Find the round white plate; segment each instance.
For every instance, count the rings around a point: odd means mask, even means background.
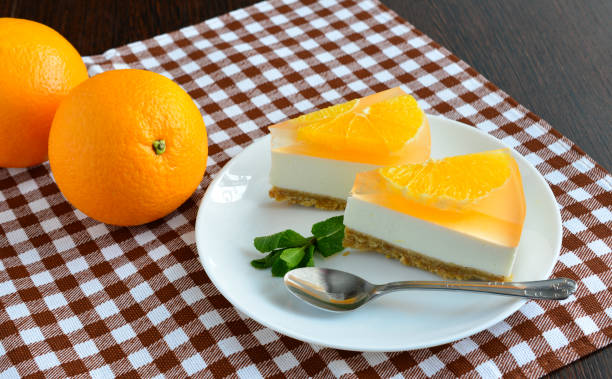
[[[333,313],[317,309],[303,302],[288,292],[281,278],[272,277],[269,270],[256,270],[249,265],[250,260],[264,257],[252,245],[253,238],[290,228],[309,236],[310,225],[342,212],[331,212],[279,203],[269,198],[270,137],[266,136],[256,141],[233,159],[217,174],[201,202],[196,221],[195,237],[200,259],[209,277],[221,293],[238,309],[256,321],[280,333],[307,342],[346,350],[365,351],[400,351],[440,345],[472,335],[502,320],[520,308],[526,300],[500,296],[455,292],[433,291],[398,292],[384,296],[353,312]],[[561,219],[552,191],[534,167],[513,151],[522,175],[527,207],[526,218],[513,275],[516,281],[546,279],[551,273],[561,247]],[[398,280],[440,280],[432,274],[405,266],[380,254],[352,250],[349,255],[337,254],[329,258],[316,260],[316,266],[340,269],[359,275],[374,283]],[[432,157],[437,158],[505,147],[499,140],[464,124],[436,116],[429,116],[432,139]]]

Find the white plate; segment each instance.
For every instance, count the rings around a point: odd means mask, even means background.
[[[281,278],[272,277],[269,270],[256,270],[249,265],[250,260],[263,257],[252,245],[253,238],[290,228],[307,235],[312,224],[342,212],[331,212],[279,203],[269,198],[270,137],[266,136],[256,141],[233,159],[218,173],[206,192],[197,215],[195,237],[200,259],[209,277],[221,293],[238,309],[256,321],[280,333],[307,342],[346,350],[367,351],[400,351],[440,345],[472,335],[506,318],[524,304],[524,300],[502,296],[436,291],[397,292],[380,298],[353,312],[337,313],[322,311],[302,302],[287,291]],[[542,176],[522,156],[513,152],[522,174],[527,206],[526,219],[513,274],[516,281],[546,279],[551,273],[561,247],[561,219],[554,196]],[[438,280],[433,274],[405,266],[376,253],[352,251],[349,255],[338,254],[329,258],[316,260],[317,266],[341,269],[361,276],[374,283],[396,280]],[[505,147],[500,141],[472,127],[437,116],[429,116],[432,139],[432,156],[437,158]]]

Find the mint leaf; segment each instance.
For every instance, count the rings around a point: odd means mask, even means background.
[[[280,259],[277,259],[272,266],[271,270],[272,276],[279,277],[283,277],[289,270],[289,269],[286,264],[286,262]]]
[[[273,263],[272,268],[272,276],[283,276],[289,271],[294,268],[296,268],[301,261],[305,254],[305,250],[306,246],[296,248],[288,248],[282,251],[278,259]]]
[[[290,268],[295,268],[301,261],[305,254],[305,246],[298,248],[289,248],[284,250],[280,255],[280,259],[286,262],[287,266]]]
[[[251,264],[254,268],[261,269],[266,269],[271,267],[276,259],[279,257],[283,250],[281,248],[270,253],[265,257],[260,259],[253,260],[252,259]]]
[[[266,264],[266,258],[265,258],[254,260],[253,260],[250,262],[251,266],[257,269],[263,269],[268,268]]]
[[[342,242],[344,237],[344,231],[343,216],[336,216],[321,222],[314,224],[311,231],[316,238],[316,248],[325,258],[343,250]]]
[[[342,243],[344,235],[344,231],[342,230],[334,234],[322,238],[318,238],[316,242],[316,247],[319,253],[325,257],[328,257],[343,250],[343,245]]]
[[[311,231],[314,236],[318,238],[325,237],[330,235],[336,233],[341,230],[344,231],[343,216],[341,215],[339,216],[333,217],[323,221],[313,224]]]
[[[296,268],[307,267],[314,267],[314,255],[315,247],[314,245],[310,245],[306,248],[304,256],[301,261]]]
[[[293,230],[288,229],[282,232],[276,233],[268,236],[258,237],[254,239],[254,245],[257,250],[264,253],[272,251],[281,248],[289,248],[302,246],[308,243],[310,241]]]

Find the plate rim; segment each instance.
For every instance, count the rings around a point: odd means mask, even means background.
[[[396,346],[386,349],[364,347],[357,349],[352,345],[347,345],[323,342],[292,330],[276,326],[259,317],[241,306],[239,302],[234,299],[230,291],[222,291],[223,285],[219,286],[220,281],[216,277],[213,270],[207,270],[207,266],[201,252],[202,242],[199,237],[203,221],[204,205],[210,196],[209,192],[232,166],[236,159],[271,137],[269,133],[255,140],[231,159],[216,173],[214,178],[209,184],[198,206],[194,231],[196,248],[199,260],[211,282],[222,295],[239,311],[258,323],[279,333],[307,343],[343,350],[366,352],[391,352],[408,351],[438,346],[460,340],[480,332],[505,319],[517,311],[529,300],[517,298],[514,302],[492,319],[482,325],[468,329],[461,333],[456,333],[449,337],[412,345],[408,344],[402,347]],[[550,186],[539,171],[526,158],[511,147],[505,146],[512,151],[513,156],[532,168],[538,174],[534,176],[543,183],[548,195],[556,205],[555,222],[559,226],[557,244],[553,248],[555,252],[553,261],[549,268],[544,276],[545,279],[550,277],[559,258],[562,245],[562,221],[558,203]],[[429,118],[434,118],[444,122],[449,122],[486,138],[502,144],[501,140],[473,126],[437,115],[425,114]]]

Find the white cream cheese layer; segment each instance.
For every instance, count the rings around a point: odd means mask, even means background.
[[[328,159],[316,157],[272,151],[271,160],[270,183],[276,187],[322,195],[345,200],[349,195],[355,179],[355,175],[359,172],[371,170],[379,166],[368,164]]]
[[[483,241],[417,218],[353,197],[348,197],[344,218],[344,224],[349,228],[382,240],[402,248],[408,249],[445,262],[481,270],[496,275],[510,276],[516,255],[516,248],[498,245]]]

